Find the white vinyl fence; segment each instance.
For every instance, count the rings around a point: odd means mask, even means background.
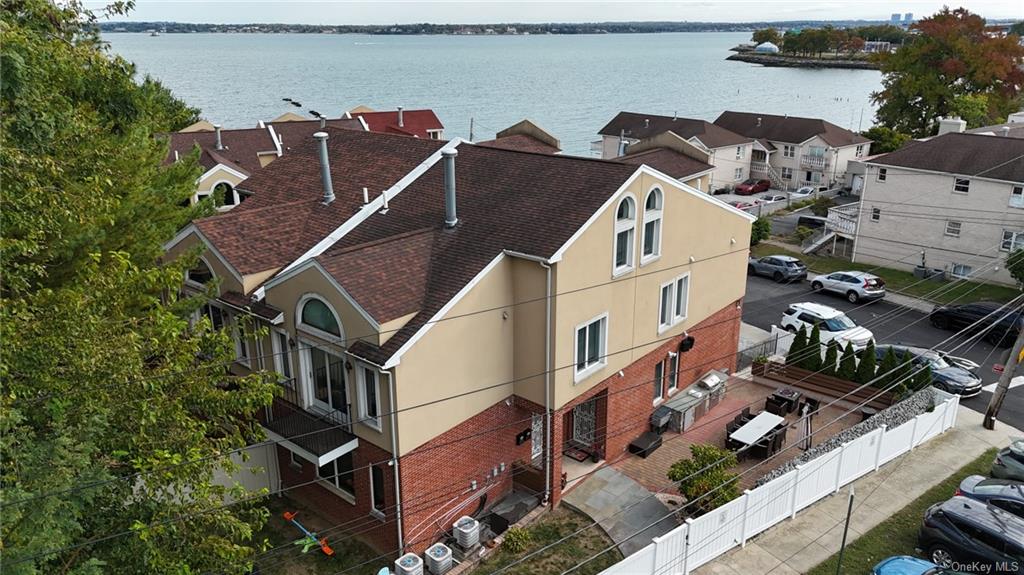
[[[745,545],[750,538],[787,519],[794,517],[798,512],[862,476],[878,470],[880,466],[913,449],[955,425],[960,397],[935,390],[936,406],[932,411],[924,413],[891,430],[883,425],[753,490],[747,490],[738,498],[696,519],[687,519],[685,523],[661,537],[654,538],[648,546],[605,570],[600,575],[687,575],[697,568],[713,560],[732,548]]]

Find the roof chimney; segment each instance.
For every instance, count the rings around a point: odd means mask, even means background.
[[[326,127],[326,117],[321,115],[320,117],[319,115],[319,124],[321,129],[327,128]]]
[[[404,118],[403,109],[402,105],[397,107],[398,115],[398,126],[400,127],[404,127]]]
[[[221,124],[214,124],[216,139],[215,150],[223,150],[223,147],[221,133]]]
[[[323,185],[323,203],[326,205],[331,203],[335,198],[331,177],[328,154],[327,144],[328,134],[325,132],[317,132],[312,136],[318,141],[321,170],[321,174]]]
[[[456,149],[443,149],[442,155],[444,166],[445,210],[445,228],[452,228],[456,226],[458,222],[456,206],[455,160],[458,153]]]
[[[649,128],[649,119],[645,119],[645,123],[644,127],[647,128]]]
[[[1008,126],[1002,126],[1000,129],[1000,136],[1004,137],[1008,137],[1010,132],[1010,127]]]
[[[676,111],[674,111],[672,120],[675,121],[676,121],[678,116],[678,112]]]
[[[761,117],[757,117],[756,122],[756,126],[759,127],[760,127],[762,123],[762,119]]]
[[[958,117],[955,116],[951,117],[939,118],[938,135],[954,132],[963,132],[966,128],[966,123],[967,122]]]

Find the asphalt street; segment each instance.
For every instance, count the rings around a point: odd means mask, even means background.
[[[936,347],[953,355],[965,357],[982,365],[978,373],[986,385],[995,383],[999,376],[992,371],[992,365],[1003,361],[1006,350],[997,348],[980,340],[961,345],[968,337],[959,336],[946,342],[955,332],[940,330],[931,326],[926,314],[881,300],[866,304],[850,304],[844,297],[812,292],[808,282],[793,284],[778,284],[767,278],[749,277],[747,283],[747,293],[744,301],[743,321],[769,331],[772,325],[779,325],[783,311],[793,302],[814,302],[830,306],[845,312],[858,324],[871,330],[879,343],[899,343],[929,348]],[[997,419],[1024,430],[1024,384],[1010,389]],[[983,413],[991,397],[991,391],[983,391],[980,395],[963,400],[962,404]]]

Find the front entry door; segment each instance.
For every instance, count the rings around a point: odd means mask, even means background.
[[[344,361],[342,357],[331,354],[318,347],[311,347],[307,349],[309,360],[308,365],[312,391],[312,405],[327,412],[338,412],[345,422],[348,418],[348,406],[344,372]]]
[[[589,400],[580,404],[573,408],[573,440],[582,445],[588,447],[592,447],[595,440],[595,423],[596,404],[595,400]]]

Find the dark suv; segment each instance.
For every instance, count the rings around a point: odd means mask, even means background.
[[[981,378],[960,366],[949,362],[941,354],[928,349],[901,345],[879,344],[875,347],[876,359],[879,365],[891,347],[896,357],[901,363],[911,359],[915,374],[918,369],[922,370],[927,366],[931,368],[932,385],[944,391],[964,397],[971,397],[981,393],[983,384]]]
[[[1007,479],[989,478],[979,475],[972,475],[963,479],[955,494],[962,495],[1005,510],[1024,520],[1024,482]]]
[[[1015,310],[995,302],[979,302],[971,304],[936,306],[931,313],[930,320],[933,326],[945,330],[959,330],[978,322],[974,332],[983,331],[985,340],[993,345],[1000,347],[1010,347],[1018,336],[1022,320],[1022,313],[1019,309]]]
[[[928,559],[940,566],[957,570],[985,573],[1009,573],[1024,574],[1024,520],[1002,509],[961,496],[955,496],[945,502],[933,505],[926,513],[919,532],[918,545]]]

